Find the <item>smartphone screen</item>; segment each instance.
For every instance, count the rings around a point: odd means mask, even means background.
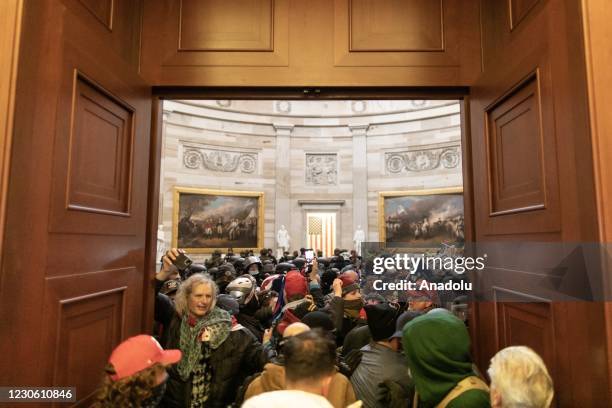
[[[314,257],[314,251],[312,250],[307,250],[305,253],[305,258],[307,261],[311,261]]]

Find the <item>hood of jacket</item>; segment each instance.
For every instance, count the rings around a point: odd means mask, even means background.
[[[474,375],[470,353],[470,339],[468,331],[464,323],[452,314],[444,312],[431,313],[415,318],[404,327],[402,341],[403,347],[420,401],[424,407],[434,406],[442,400],[462,379]]]

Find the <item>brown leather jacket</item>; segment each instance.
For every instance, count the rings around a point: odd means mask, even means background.
[[[269,363],[264,366],[263,372],[250,383],[245,394],[244,400],[262,393],[272,391],[283,390],[285,386],[285,367],[277,364]],[[327,396],[328,401],[336,408],[344,408],[357,401],[350,381],[342,373],[336,373],[333,377],[330,384],[329,393]]]

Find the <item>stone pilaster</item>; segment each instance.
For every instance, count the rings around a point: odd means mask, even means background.
[[[274,242],[274,248],[277,248],[276,238],[276,234],[281,225],[285,225],[287,230],[291,232],[291,204],[290,200],[291,196],[290,164],[290,147],[291,145],[290,136],[295,125],[279,124],[273,124],[276,134],[276,160],[275,173],[276,177],[275,194],[275,219]],[[295,246],[295,241],[298,237],[290,236],[291,240],[290,244],[292,248]]]
[[[368,233],[368,189],[367,152],[367,145],[366,134],[370,124],[357,124],[348,126],[352,134],[353,144],[353,214],[353,225],[351,239],[352,243],[352,236],[359,225],[364,230],[367,241]]]

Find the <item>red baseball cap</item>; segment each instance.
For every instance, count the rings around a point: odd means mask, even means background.
[[[174,364],[181,360],[182,355],[181,351],[177,349],[169,350],[164,350],[154,337],[148,335],[137,335],[124,341],[113,350],[109,359],[109,362],[113,367],[116,373],[110,376],[113,382],[133,375],[152,366],[157,363],[165,365]]]

